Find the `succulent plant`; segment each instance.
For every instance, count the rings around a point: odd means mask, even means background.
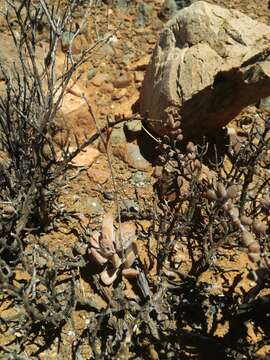
[[[121,224],[117,232],[115,232],[113,222],[113,215],[109,213],[104,216],[101,232],[94,231],[90,239],[90,246],[88,250],[88,255],[91,261],[95,262],[98,265],[103,266],[103,270],[100,274],[101,281],[106,285],[111,285],[116,279],[120,272],[125,276],[131,276],[133,277],[138,275],[138,271],[131,268],[137,256],[137,248],[135,243],[136,237],[136,229],[133,223],[125,222]]]

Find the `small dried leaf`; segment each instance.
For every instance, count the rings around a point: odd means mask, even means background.
[[[183,185],[183,180],[181,176],[178,176],[177,179],[177,184],[179,188],[180,190]]]

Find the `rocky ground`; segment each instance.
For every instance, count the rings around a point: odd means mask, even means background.
[[[176,10],[171,1],[155,0],[116,0],[102,2],[88,20],[84,34],[80,35],[73,45],[74,54],[78,53],[91,42],[95,36],[102,37],[108,34],[113,34],[109,41],[83,65],[68,90],[58,117],[58,125],[64,128],[63,134],[69,131],[73,146],[75,146],[75,135],[80,142],[96,132],[98,127],[103,127],[109,119],[125,117],[126,121],[113,128],[107,145],[100,139],[73,160],[75,168],[67,174],[69,181],[63,189],[59,201],[65,210],[77,216],[56,224],[40,236],[40,242],[49,246],[53,251],[60,249],[69,254],[72,247],[78,245],[77,229],[81,226],[93,230],[100,228],[105,213],[122,211],[126,220],[137,218],[131,225],[137,231],[145,234],[151,223],[146,215],[142,221],[142,212],[152,208],[154,193],[153,188],[158,171],[153,162],[153,157],[155,140],[149,138],[145,141],[146,134],[142,135],[142,121],[132,118],[138,108],[139,95],[146,68],[160,32],[166,22]],[[82,308],[74,312],[63,328],[60,341],[56,341],[42,349],[43,339],[39,337],[26,347],[20,359],[89,359],[92,345],[83,340],[79,351],[74,358],[74,345],[79,339],[89,320],[88,311]],[[236,252],[235,256],[221,256],[217,266],[222,266],[228,270],[223,279],[217,277],[214,271],[203,274],[200,281],[210,284],[215,283],[215,292],[226,282],[231,283],[235,277],[235,268],[244,271],[248,262],[246,254]],[[269,2],[265,0],[258,1],[246,0],[212,0],[213,3],[239,10],[264,23],[270,24]],[[102,297],[87,274],[81,274],[76,280],[84,297],[94,299],[96,308],[105,309],[109,302],[108,297],[113,296],[113,289],[108,290],[108,294]],[[0,22],[0,55],[6,62],[14,59],[14,55],[4,22]],[[149,277],[156,278],[156,264],[151,265],[145,239],[141,238],[141,245],[138,251],[139,260],[149,269]],[[6,350],[9,346],[16,353],[16,341],[11,345],[13,339],[23,336],[15,328],[0,334],[0,346]],[[233,126],[256,116],[258,109],[252,105],[240,115]],[[124,294],[128,300],[137,299],[138,295],[129,281],[124,279]],[[8,317],[17,314],[15,309],[10,309],[7,303],[1,303],[1,316]],[[159,359],[149,345],[147,355],[140,358]],[[184,254],[181,271],[188,269],[188,254]],[[249,334],[251,341],[256,342],[261,334],[255,334],[251,327]],[[64,58],[66,49],[64,42],[58,52],[59,59]],[[220,337],[226,332],[226,323],[215,331]],[[239,287],[249,288],[252,282],[245,278]],[[89,114],[88,106],[82,98],[83,93],[92,107],[93,115]],[[24,271],[16,275],[17,283],[24,282]],[[270,348],[266,346],[259,352],[265,356]],[[79,21],[83,13],[74,13],[74,18]],[[186,2],[175,1],[180,9]],[[41,42],[46,46],[46,32]],[[122,359],[133,358],[123,354]]]

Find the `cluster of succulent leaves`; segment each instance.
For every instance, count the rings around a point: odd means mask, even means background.
[[[115,284],[113,296],[107,309],[100,313],[99,321],[93,321],[80,338],[80,344],[87,338],[94,352],[94,358],[103,359],[115,358],[154,359],[203,359],[209,358],[232,359],[256,359],[258,350],[269,343],[270,328],[268,320],[270,298],[267,291],[270,281],[269,258],[269,213],[270,207],[269,196],[269,158],[265,155],[269,149],[270,118],[252,124],[239,142],[234,140],[234,146],[218,146],[219,141],[203,141],[195,146],[192,142],[184,145],[178,134],[176,140],[165,136],[160,142],[157,148],[161,170],[155,187],[156,195],[154,201],[142,214],[152,217],[152,225],[140,234],[141,242],[147,242],[150,264],[156,263],[157,276],[150,275],[152,266],[137,261],[149,289],[147,293],[140,292],[140,286],[138,282],[134,284],[138,298],[134,300],[127,300],[123,294],[121,282]],[[221,260],[227,257],[234,262],[241,251],[250,254],[242,235],[243,231],[249,231],[256,245],[260,247],[261,260],[255,261],[252,256],[246,270],[239,270],[237,265],[231,269],[222,266]],[[183,245],[187,248],[189,267],[185,271],[181,271],[181,263],[177,262],[175,255],[177,247]],[[223,280],[219,291],[215,291],[215,284],[202,280],[202,275],[208,272]],[[251,281],[247,291],[239,285],[244,277]],[[260,340],[252,341],[249,336],[250,325]],[[227,273],[236,274],[228,282]],[[223,328],[223,335],[218,335],[219,328]]]
[[[269,295],[257,296],[262,290],[268,290],[270,277],[269,264],[269,213],[270,209],[269,194],[269,170],[270,160],[268,155],[270,144],[270,118],[262,118],[251,125],[241,138],[231,139],[227,147],[220,146],[220,140],[224,145],[225,137],[207,143],[204,138],[196,147],[193,143],[183,144],[166,136],[158,147],[160,152],[160,163],[163,167],[162,173],[156,185],[161,211],[155,220],[159,225],[155,233],[157,237],[159,251],[157,255],[158,270],[161,276],[164,266],[175,270],[174,253],[177,244],[183,244],[187,247],[190,263],[189,271],[181,275],[182,279],[179,285],[174,284],[174,314],[178,314],[176,324],[181,351],[175,354],[174,359],[194,351],[198,358],[213,356],[228,359],[256,358],[255,352],[269,342],[270,329],[267,319],[269,315]],[[236,274],[232,284],[226,283],[225,277],[226,269],[221,266],[218,260],[224,258],[224,251],[234,250],[236,255],[239,248],[249,253],[251,262],[256,263],[255,267],[250,266],[248,278],[257,283],[247,291],[241,288],[241,295],[235,290],[244,275],[235,268]],[[214,296],[211,291],[212,285],[199,281],[201,275],[209,270],[213,272],[216,278],[224,278],[224,284],[221,292]],[[264,255],[264,259],[255,261],[248,249],[243,248],[246,244],[242,239],[241,231],[248,232],[243,224],[249,225],[251,241],[256,250]],[[248,340],[248,327],[252,322],[256,333],[261,335],[261,340],[255,344]],[[229,326],[223,337],[216,336],[215,332],[220,324]]]
[[[17,45],[20,67],[11,75],[2,67],[6,85],[6,96],[0,99],[0,141],[1,145],[0,180],[0,300],[2,306],[15,310],[15,315],[0,317],[1,333],[12,331],[16,336],[0,350],[8,358],[26,359],[23,354],[29,345],[36,343],[34,357],[51,346],[56,338],[61,342],[63,327],[72,321],[74,312],[87,311],[88,322],[76,333],[72,345],[72,358],[82,359],[84,345],[89,345],[93,359],[201,359],[208,358],[231,359],[255,359],[257,351],[270,341],[269,314],[270,298],[266,291],[270,283],[269,256],[269,214],[270,210],[269,181],[270,119],[252,119],[252,124],[243,134],[242,139],[222,148],[224,137],[218,141],[204,139],[196,145],[190,142],[184,145],[179,129],[173,138],[167,136],[160,140],[157,149],[161,174],[154,187],[155,193],[153,203],[147,204],[133,220],[146,218],[152,225],[138,233],[138,247],[142,242],[148,249],[149,264],[144,264],[138,256],[134,265],[140,274],[132,284],[136,296],[132,299],[126,298],[121,278],[114,282],[112,292],[102,285],[97,274],[89,273],[89,264],[82,250],[68,254],[58,251],[52,252],[38,237],[57,216],[66,216],[57,205],[57,197],[61,189],[70,160],[81,150],[81,146],[71,155],[68,150],[68,141],[58,145],[53,140],[54,120],[68,82],[75,70],[91,52],[75,62],[55,81],[54,65],[55,55],[55,41],[59,41],[66,21],[70,20],[71,7],[63,16],[62,22],[47,21],[51,32],[51,45],[45,61],[46,72],[40,74],[34,57],[25,58],[25,48],[35,53],[38,25],[46,17],[49,9],[57,19],[56,8],[37,5],[30,1],[22,1],[18,8],[13,7],[21,33],[21,38]],[[237,252],[246,250],[241,231],[244,221],[260,250],[261,259],[250,264],[248,273],[232,269],[236,274],[232,282],[226,282],[226,269],[221,266],[218,260],[225,256],[234,257]],[[80,283],[81,276],[86,279],[108,305],[102,309],[92,297],[82,295]],[[221,292],[214,292],[211,283],[201,281],[201,276],[208,271],[225,281]],[[180,246],[187,248],[188,266],[184,271],[175,256]],[[89,241],[88,236],[82,227],[74,230],[81,248],[85,249]],[[248,276],[255,285],[248,290],[235,291],[244,276]],[[250,341],[248,330],[251,323],[259,339],[256,343]],[[220,325],[227,329],[222,336],[216,335]],[[12,25],[9,29],[17,40]],[[7,13],[7,24],[12,24]],[[60,98],[55,97],[60,88]],[[62,27],[56,32],[55,25]]]

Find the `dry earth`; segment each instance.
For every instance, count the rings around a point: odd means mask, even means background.
[[[113,40],[109,43],[86,64],[81,68],[79,80],[74,81],[65,99],[60,117],[68,126],[69,130],[75,133],[82,140],[85,134],[88,136],[96,131],[96,126],[86,107],[85,102],[81,100],[80,95],[84,92],[92,107],[99,126],[105,124],[106,118],[121,115],[128,117],[134,112],[145,70],[159,33],[165,23],[158,18],[163,0],[132,0],[128,8],[121,9],[112,5],[107,7],[103,6],[96,12],[97,31],[101,34],[115,32]],[[116,131],[109,150],[112,169],[112,174],[108,163],[108,156],[103,152],[96,152],[91,148],[85,158],[79,157],[76,165],[87,165],[88,169],[81,171],[79,177],[69,183],[61,197],[61,201],[67,209],[76,212],[84,224],[93,228],[99,227],[104,213],[108,211],[116,212],[117,204],[114,200],[115,186],[118,190],[118,198],[126,201],[125,206],[142,208],[152,200],[154,179],[152,165],[134,153],[131,160],[126,158],[126,145],[121,129]],[[74,332],[78,334],[88,320],[87,311],[78,311],[64,329],[62,336],[61,343],[53,345],[48,349],[36,356],[32,357],[38,347],[33,344],[26,349],[24,355],[34,359],[71,359],[71,347],[74,337]],[[219,0],[210,2],[240,10],[254,18],[269,24],[270,20],[269,2],[265,0],[258,1],[246,0]],[[63,224],[55,230],[51,229],[43,236],[42,241],[54,248],[69,251],[70,247],[76,243],[76,237],[70,230],[77,223],[67,225]],[[240,253],[233,262],[224,257],[222,261],[222,267],[229,269],[233,268],[244,269],[247,263],[247,256]],[[211,283],[216,282],[216,288],[221,283],[221,279],[217,279],[213,273],[207,273],[202,281]],[[87,44],[87,37],[91,37],[91,33],[86,32],[86,36],[73,46],[75,52]],[[81,287],[86,295],[93,292],[86,279],[81,278]],[[5,345],[15,336],[21,336],[18,334],[0,335],[0,344]],[[147,16],[142,18],[138,9],[140,4],[149,5]],[[87,359],[91,351],[89,345],[85,344],[81,353],[81,359]],[[5,46],[1,32],[0,45],[0,55],[12,57],[12,53],[7,53],[2,50]],[[255,107],[250,107],[238,119],[257,113]],[[129,299],[135,296],[130,285],[126,281],[126,294]],[[148,261],[145,248],[141,248],[138,253],[144,263]],[[95,301],[102,307],[106,307],[106,302],[96,294]],[[2,314],[11,315],[15,310],[5,309],[5,303],[1,310]],[[227,272],[227,281],[231,283],[234,273]],[[144,221],[139,224],[147,229],[148,221]],[[251,283],[242,283],[243,287],[250,287]],[[1,31],[5,33],[5,26],[1,23]],[[23,278],[24,274],[18,274],[18,281]],[[113,172],[115,184],[111,181]],[[102,148],[99,144],[95,144],[96,148]],[[89,28],[93,19],[89,19]],[[59,57],[63,56],[59,48]],[[219,329],[221,335],[225,329]],[[263,353],[267,353],[266,347]],[[88,159],[92,156],[93,161]]]

